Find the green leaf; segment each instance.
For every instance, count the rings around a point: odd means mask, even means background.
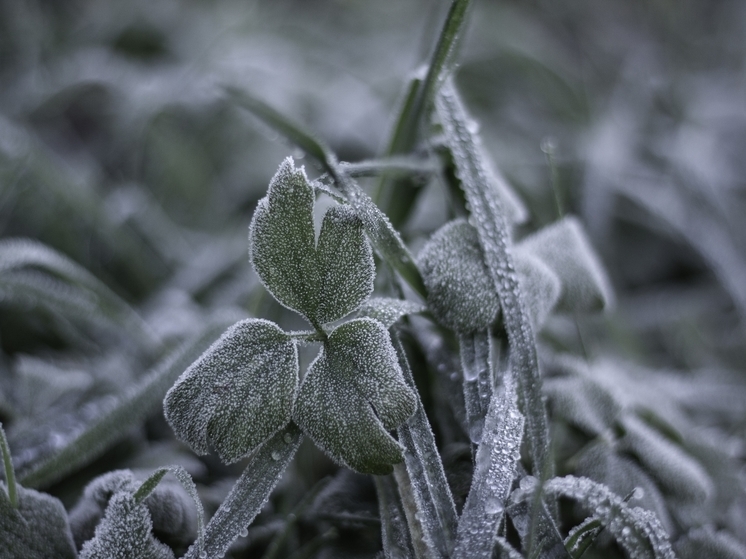
[[[163,398],[183,370],[198,357],[227,325],[226,318],[218,317],[206,325],[203,331],[186,341],[166,356],[139,382],[118,399],[115,404],[90,423],[87,429],[73,438],[56,454],[35,466],[21,477],[23,485],[39,487],[49,485],[61,479],[97,458],[115,443],[125,437],[133,427],[141,424],[162,405]]]
[[[392,465],[402,461],[402,447],[386,432],[399,426],[416,411],[416,397],[404,380],[396,355],[387,331],[379,322],[368,318],[360,318],[348,322],[333,330],[319,355],[311,365],[300,388],[293,417],[306,434],[336,461],[361,473],[386,474],[392,472]]]
[[[80,559],[174,559],[174,554],[169,547],[156,539],[152,534],[153,526],[150,514],[146,505],[136,500],[132,493],[125,490],[116,493],[111,497],[104,516],[102,520],[96,528],[94,538],[86,542],[81,550]]]
[[[407,315],[422,312],[427,308],[419,303],[406,300],[383,297],[372,297],[358,310],[357,317],[370,317],[382,323],[387,329],[394,325],[398,320]]]
[[[461,332],[471,332],[488,328],[496,319],[500,308],[499,300],[485,264],[476,229],[464,220],[457,220],[447,224],[437,231],[423,248],[418,257],[418,261],[428,293],[428,307],[439,322],[452,329]]]
[[[612,304],[613,296],[609,280],[600,261],[584,231],[582,225],[576,218],[569,216],[537,232],[523,240],[518,246],[518,250],[534,255],[544,262],[558,277],[563,288],[558,303],[558,308],[565,311],[588,311],[604,309]]]
[[[19,486],[17,490],[17,506],[13,505],[5,492],[7,488],[4,483],[0,483],[0,556],[12,559],[20,558],[27,559],[73,559],[77,556],[65,509],[61,502],[52,496]]]
[[[293,340],[274,323],[259,319],[248,319],[237,323],[228,330],[185,371],[166,395],[164,402],[165,416],[178,438],[188,443],[197,454],[207,454],[211,444],[225,463],[235,462],[252,451],[289,422],[297,386],[298,370],[297,348]]]
[[[360,306],[369,296],[373,289],[374,265],[371,249],[363,233],[362,222],[351,208],[341,205],[331,207],[324,216],[317,246],[313,223],[314,192],[303,171],[295,169],[291,158],[287,158],[270,183],[268,195],[259,202],[250,226],[250,257],[260,279],[279,302],[303,315],[318,329],[321,325],[342,318]]]
[[[541,260],[526,253],[516,250],[514,263],[520,280],[522,294],[523,293],[529,316],[535,331],[539,331],[556,305],[560,297],[562,285],[556,274],[545,264]]]

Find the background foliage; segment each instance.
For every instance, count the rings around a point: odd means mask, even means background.
[[[305,327],[299,317],[278,304],[263,287],[247,261],[247,230],[255,205],[281,161],[290,152],[303,164],[305,155],[237,107],[221,86],[230,85],[249,91],[318,135],[346,162],[372,158],[383,153],[406,81],[430,53],[449,3],[356,0],[175,2],[1,1],[0,8],[0,416],[7,433],[19,481],[57,496],[70,512],[94,476],[124,467],[145,472],[170,464],[182,465],[195,479],[208,516],[223,499],[245,463],[225,467],[213,455],[198,459],[174,438],[158,409],[166,388],[231,323],[250,316],[271,319],[287,330]],[[746,539],[746,489],[743,471],[746,428],[746,182],[746,5],[736,0],[475,1],[455,78],[483,138],[484,147],[529,212],[515,236],[520,239],[570,213],[578,215],[610,275],[617,308],[601,316],[552,316],[539,336],[557,474],[584,475],[608,485],[622,497],[642,486],[641,504],[657,513],[682,558],[720,549],[724,557],[741,556]],[[260,517],[230,551],[234,557],[265,556],[373,557],[382,548],[376,489],[370,479],[338,468],[306,440]],[[416,382],[439,445],[458,510],[467,496],[472,465],[468,437],[460,428],[446,373],[458,368],[458,357],[447,344],[434,349],[414,335],[407,341]],[[459,206],[437,175],[422,182],[413,214],[399,226],[414,254]],[[88,436],[94,448],[84,463],[66,469],[60,455],[72,440]],[[88,429],[102,418],[131,428],[112,441]],[[567,530],[584,515],[560,500]],[[622,553],[601,534],[597,557]],[[378,290],[390,285],[389,271],[379,265]],[[316,353],[301,347],[302,370]],[[161,538],[179,553],[186,542]],[[321,173],[308,161],[309,175]]]

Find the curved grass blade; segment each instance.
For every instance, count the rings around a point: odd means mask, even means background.
[[[397,335],[392,338],[405,379],[417,396],[417,409],[414,415],[398,429],[399,442],[405,447],[404,460],[411,482],[412,492],[419,515],[419,519],[425,541],[431,549],[433,557],[449,557],[454,545],[458,520],[456,510],[431,428],[415,386],[413,376],[402,345]]]
[[[25,486],[34,487],[48,486],[95,459],[127,434],[128,430],[138,425],[159,408],[167,391],[186,368],[210,346],[229,325],[235,322],[234,317],[217,319],[201,333],[183,344],[160,361],[156,367],[116,402],[108,411],[92,422],[89,428],[69,442],[60,452],[35,467],[23,476],[21,481]]]
[[[1,422],[0,425],[0,449],[2,453],[7,491],[10,504],[13,509],[17,509],[18,507],[17,487],[15,478],[15,474],[13,466],[10,452],[5,433]]]
[[[534,473],[551,472],[548,449],[548,421],[541,395],[541,382],[534,333],[522,294],[510,247],[511,243],[506,217],[501,201],[489,179],[478,138],[469,128],[469,118],[452,83],[447,83],[442,89],[436,103],[438,115],[444,127],[448,147],[452,153],[484,254],[485,261],[499,298],[510,346],[510,368],[517,380],[521,408],[526,417],[526,428],[527,440]]]
[[[590,516],[580,524],[574,527],[570,532],[564,542],[565,547],[571,555],[572,559],[580,559],[587,550],[593,543],[603,529],[603,526],[599,520]]]
[[[409,251],[387,217],[340,166],[335,155],[327,145],[267,104],[246,92],[233,87],[227,87],[226,91],[236,105],[248,110],[263,122],[283,135],[319,162],[325,170],[334,180],[360,218],[372,243],[381,256],[399,272],[404,280],[418,293],[424,297],[427,293],[422,279]]]
[[[250,458],[243,473],[208,524],[205,529],[204,546],[202,550],[193,544],[183,559],[199,559],[221,557],[225,554],[233,541],[241,535],[261,510],[268,499],[271,492],[290,463],[302,440],[302,433],[295,423],[291,422],[260,447]]]
[[[504,513],[520,455],[520,448],[523,434],[524,418],[518,409],[515,382],[509,372],[505,377],[504,387],[492,397],[484,426],[482,441],[478,448],[472,484],[459,522],[455,549],[453,555],[453,559],[490,559],[496,544],[497,532]]]
[[[85,269],[64,255],[41,243],[30,239],[15,238],[0,241],[0,285],[6,276],[13,287],[13,274],[23,270],[33,269],[49,274],[53,280],[60,280],[84,290],[83,297],[89,300],[91,307],[88,311],[97,311],[118,325],[134,332],[146,346],[155,346],[154,333],[130,306],[98,279]],[[71,297],[71,306],[75,304],[75,297]]]

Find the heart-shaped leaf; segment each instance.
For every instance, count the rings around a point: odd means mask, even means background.
[[[250,258],[262,282],[279,302],[305,316],[315,328],[343,317],[358,308],[369,296],[373,289],[374,265],[371,248],[364,235],[362,222],[351,207],[341,205],[331,207],[324,216],[317,245],[315,238],[313,219],[314,193],[303,169],[296,170],[289,157],[282,164],[270,184],[267,196],[259,202],[250,226]]]
[[[387,330],[378,321],[368,318],[361,318],[347,322],[332,331],[322,350],[310,367],[300,388],[294,411],[294,420],[313,440],[337,462],[362,473],[385,474],[392,472],[392,464],[400,462],[403,458],[401,445],[386,432],[402,424],[416,410],[416,397],[405,381]]]
[[[428,293],[428,305],[439,322],[459,332],[469,332],[486,329],[496,320],[500,307],[499,300],[485,265],[476,230],[464,220],[457,220],[447,224],[434,234],[418,256],[419,264]]]
[[[165,416],[178,437],[186,442],[199,454],[207,454],[210,443],[224,462],[229,463],[236,461],[250,452],[290,421],[297,386],[298,370],[297,348],[293,340],[274,323],[259,319],[248,319],[235,324],[184,372],[167,394],[164,403]]]

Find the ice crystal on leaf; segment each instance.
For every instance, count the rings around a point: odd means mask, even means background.
[[[373,290],[374,266],[372,251],[364,235],[362,222],[351,207],[340,205],[331,207],[324,217],[319,238],[316,244],[313,221],[314,191],[302,169],[296,170],[289,157],[282,164],[270,184],[267,196],[259,202],[250,226],[250,258],[262,282],[279,302],[303,315],[317,328],[324,324],[340,319],[358,308],[369,296]]]
[[[274,323],[259,319],[248,319],[235,324],[193,364],[184,372],[167,394],[164,403],[166,417],[177,436],[186,442],[199,454],[208,454],[211,444],[225,463],[234,462],[250,452],[289,422],[297,386],[298,370],[297,348],[293,340]]]
[[[362,473],[386,474],[392,471],[392,465],[403,460],[401,445],[386,432],[396,428],[415,412],[416,397],[405,381],[388,333],[381,323],[369,318],[361,318],[347,322],[332,331],[320,354],[312,364],[300,388],[293,418],[310,438],[338,462]]]

